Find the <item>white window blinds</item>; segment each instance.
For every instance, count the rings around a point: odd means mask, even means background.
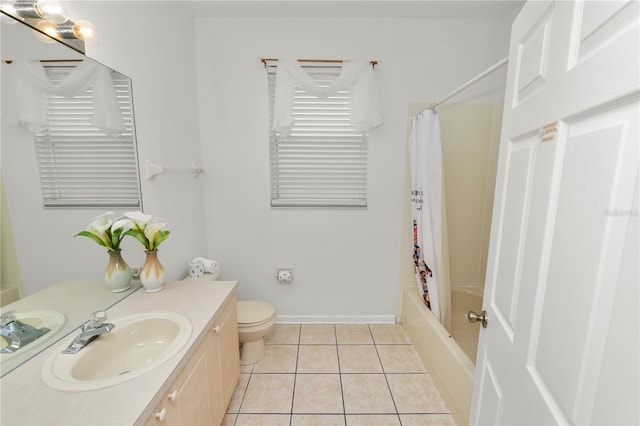
[[[340,91],[335,95],[324,98],[317,98],[296,87],[293,105],[294,124],[289,135],[284,135],[277,131],[270,131],[271,207],[367,207],[367,133],[357,131],[350,121],[350,90]],[[313,64],[304,66],[304,70],[322,87],[329,87],[340,73],[340,66]],[[276,66],[269,66],[268,71],[270,115],[270,121],[273,115],[276,73]]]
[[[91,87],[83,94],[69,98],[51,94],[47,95],[47,124],[44,130],[34,135],[44,203],[44,207],[141,207],[141,199],[130,80],[121,74],[112,70],[112,75],[119,105],[125,124],[125,130],[119,135],[109,135],[89,123],[94,111]],[[54,84],[63,80],[73,68],[62,66],[45,66],[45,72]]]

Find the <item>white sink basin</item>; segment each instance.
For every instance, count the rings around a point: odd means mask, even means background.
[[[45,327],[50,329],[50,331],[33,341],[13,352],[0,354],[0,360],[5,361],[23,353],[27,351],[35,348],[46,342],[58,332],[66,322],[66,318],[64,314],[56,311],[42,310],[27,310],[25,311],[16,311],[14,315],[16,319],[37,329]],[[8,346],[4,339],[0,339],[0,350]]]
[[[45,384],[55,389],[66,391],[83,391],[99,389],[119,384],[139,376],[164,363],[184,347],[191,335],[191,324],[187,318],[182,315],[171,312],[146,312],[114,320],[106,319],[115,325],[114,329],[90,343],[76,354],[63,354],[62,352],[80,332],[74,332],[58,346],[54,349],[54,353],[47,359],[43,367],[41,376]]]

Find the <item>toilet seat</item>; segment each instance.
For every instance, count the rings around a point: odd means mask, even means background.
[[[245,327],[255,327],[272,321],[276,314],[274,307],[269,302],[259,301],[241,300],[243,301],[237,301],[237,309],[238,325],[240,328]]]

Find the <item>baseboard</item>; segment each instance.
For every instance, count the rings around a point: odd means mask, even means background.
[[[391,324],[395,323],[395,315],[313,315],[278,315],[276,323],[281,324]]]

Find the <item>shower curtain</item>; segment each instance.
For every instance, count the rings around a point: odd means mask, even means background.
[[[426,305],[448,330],[450,325],[450,300],[448,246],[444,184],[439,119],[435,108],[422,112],[413,118],[410,140],[411,196],[413,235],[413,262],[418,290]]]

